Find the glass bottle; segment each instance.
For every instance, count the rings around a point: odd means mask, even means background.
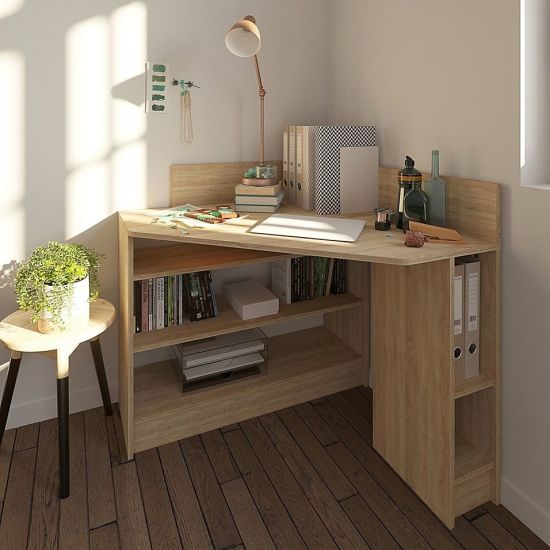
[[[415,161],[410,156],[406,156],[405,164],[405,168],[401,169],[398,174],[398,179],[399,189],[397,206],[396,211],[396,227],[404,230],[404,201],[406,194],[412,190],[415,183],[422,183],[422,176],[421,172],[415,169]]]
[[[409,229],[409,221],[415,221],[429,224],[431,223],[430,212],[430,200],[427,194],[421,189],[421,182],[413,182],[413,189],[406,194],[404,200],[404,206],[403,229],[405,230]]]
[[[439,150],[432,150],[432,176],[424,185],[424,189],[430,200],[430,209],[431,223],[438,226],[445,227],[446,221],[445,217],[446,211],[446,184],[444,180],[439,177]]]

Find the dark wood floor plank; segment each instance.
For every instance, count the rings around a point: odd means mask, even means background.
[[[525,550],[526,547],[522,544],[504,527],[490,514],[486,513],[471,523],[493,546],[499,550]]]
[[[215,473],[220,484],[240,477],[231,455],[220,430],[214,430],[202,434],[200,436]]]
[[[221,486],[226,499],[230,508],[242,540],[246,548],[256,548],[264,550],[276,549],[273,542],[262,519],[242,478],[239,477],[225,483]]]
[[[225,432],[224,437],[260,514],[277,548],[282,548],[296,550],[305,550],[306,547],[296,527],[259,461],[241,429]],[[292,513],[293,506],[286,501]]]
[[[116,513],[111,465],[105,417],[102,407],[85,411],[84,416],[86,452],[87,480],[89,519],[89,528],[94,529],[102,525],[114,522],[117,518]]]
[[[120,548],[117,524],[115,523],[111,523],[90,531],[90,550],[116,550]],[[81,547],[74,547],[75,550]]]
[[[372,550],[385,550],[400,549],[396,542],[373,511],[369,507],[361,496],[355,495],[339,503]]]
[[[39,423],[34,423],[28,425],[17,428],[17,432],[15,442],[14,451],[18,452],[30,448],[38,446]]]
[[[156,448],[135,454],[135,460],[149,532],[152,548],[160,550],[167,548],[176,550],[181,547],[180,539],[166,485],[157,450]]]
[[[113,479],[116,499],[117,519],[120,541],[120,545],[123,550],[147,550],[151,548],[147,525],[135,462],[129,462],[122,464],[113,466]]]
[[[0,519],[2,514],[5,497],[6,489],[9,477],[14,445],[16,430],[12,429],[5,432],[0,449]]]
[[[84,431],[84,413],[77,413],[69,416],[70,464],[70,496],[60,501],[59,540],[59,550],[73,550],[77,548],[87,548],[89,539],[86,470],[86,455]]]
[[[29,530],[30,517],[37,451],[36,447],[19,452],[11,467],[4,502],[4,508],[0,525],[0,540],[4,548],[12,550],[24,550],[27,545]]]
[[[312,404],[310,402],[295,406],[294,409],[303,421],[318,440],[322,446],[330,445],[339,441],[338,437],[328,424],[323,421],[315,411]]]
[[[360,413],[347,398],[343,392],[329,396],[327,399],[339,412],[371,446],[373,441],[372,422]]]
[[[224,433],[238,429],[239,429],[239,425],[238,423],[234,423],[223,427],[219,430],[223,433]]]
[[[373,416],[372,403],[364,397],[359,390],[359,388],[355,388],[342,392],[342,394],[355,409],[367,419],[370,423],[372,425]]]
[[[257,418],[240,423],[242,428],[250,444],[270,479],[279,496],[292,517],[298,529],[301,536],[309,548],[320,548],[335,549],[336,546],[332,538],[302,489],[285,463]]]
[[[236,546],[242,542],[220,487],[199,436],[195,436],[179,442],[202,510],[215,548],[218,549]]]
[[[158,448],[160,458],[165,478],[182,544],[185,549],[202,550],[211,550],[212,544],[207,529],[182,452],[178,443],[172,443]]]
[[[57,441],[57,419],[51,419],[41,423],[38,444],[34,484],[33,501],[31,512],[31,519],[28,543],[28,549],[50,549],[57,548],[58,542],[59,502],[58,448]]]
[[[462,516],[460,516],[455,519],[455,527],[452,531],[454,536],[462,545],[465,549],[486,550],[494,550],[494,548],[485,537]]]
[[[373,391],[371,387],[360,386],[356,389],[371,403],[372,406],[373,400]]]
[[[294,439],[338,501],[343,500],[357,493],[355,489],[335,463],[331,457],[321,445],[294,410],[289,408],[276,412]]]
[[[362,548],[368,548],[364,540],[340,507],[315,469],[301,450],[276,414],[274,413],[260,417],[261,422],[276,448],[299,483],[337,544],[342,549],[356,550]]]
[[[333,427],[347,447],[396,504],[425,539],[439,549],[456,549],[461,547],[448,530],[401,479],[352,425],[351,422],[358,421],[361,430],[363,424],[361,420],[357,420],[357,414],[345,406],[338,410],[326,399],[315,406],[320,415]],[[341,401],[337,395],[333,401],[339,405]],[[349,413],[348,417],[344,419],[344,415]]]
[[[413,524],[401,511],[396,503],[392,500],[346,447],[340,442],[326,448],[342,470],[352,482],[362,497],[396,540],[404,548],[430,549],[429,545],[416,529]]]
[[[522,522],[503,506],[498,504],[498,506],[491,502],[484,503],[485,510],[490,514],[522,543],[530,550],[548,550],[550,547],[546,544]]]

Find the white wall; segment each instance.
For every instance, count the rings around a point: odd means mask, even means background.
[[[107,254],[101,274],[103,296],[117,304],[117,210],[166,205],[169,197],[168,172],[171,163],[254,160],[258,158],[258,105],[255,75],[251,61],[233,57],[224,46],[224,32],[238,19],[250,12],[255,15],[262,32],[263,46],[259,56],[266,91],[266,158],[282,158],[281,127],[292,120],[301,123],[325,121],[328,107],[326,84],[328,45],[325,38],[328,22],[328,0],[284,0],[274,3],[267,0],[206,0],[125,1],[121,0],[75,1],[9,0],[0,5],[0,102],[4,105],[0,135],[0,267],[0,285],[6,282],[11,262],[22,260],[37,246],[52,240],[72,239],[95,247]],[[176,102],[170,114],[155,116],[143,115],[143,67],[146,60],[170,63],[176,77],[193,80],[202,87],[191,95],[195,142],[187,148],[179,142],[179,116]],[[55,416],[55,369],[50,359],[28,356],[23,359],[8,426],[15,426]],[[70,384],[72,412],[101,404],[89,350],[83,346],[72,356]],[[108,377],[114,396],[117,388],[116,325],[102,338]],[[16,308],[12,289],[0,287],[0,319]],[[0,350],[0,364],[8,359],[7,352]],[[0,388],[4,383],[6,371],[1,373]]]
[[[549,324],[550,298],[550,256],[547,238],[550,231],[550,191],[520,187],[519,152],[519,0],[415,0],[334,0],[331,5],[331,118],[334,123],[364,122],[376,124],[381,148],[381,165],[400,166],[406,153],[412,155],[422,170],[429,170],[432,147],[441,149],[442,174],[483,179],[503,183],[503,303],[502,307],[503,325],[503,435],[503,503],[550,543],[550,352]]]

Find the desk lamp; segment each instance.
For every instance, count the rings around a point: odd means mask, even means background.
[[[243,184],[259,186],[274,185],[278,183],[277,175],[275,172],[276,168],[264,164],[264,99],[266,92],[263,86],[257,56],[257,54],[261,47],[261,41],[260,32],[256,24],[255,17],[248,15],[236,22],[225,35],[225,42],[226,46],[230,52],[239,57],[252,57],[256,73],[259,91],[260,107],[260,165],[248,170],[242,180]]]

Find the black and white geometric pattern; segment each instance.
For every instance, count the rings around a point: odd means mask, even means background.
[[[364,147],[376,145],[376,131],[374,126],[317,126],[315,132],[315,196],[314,200],[315,210],[319,215],[340,213],[340,147]]]

